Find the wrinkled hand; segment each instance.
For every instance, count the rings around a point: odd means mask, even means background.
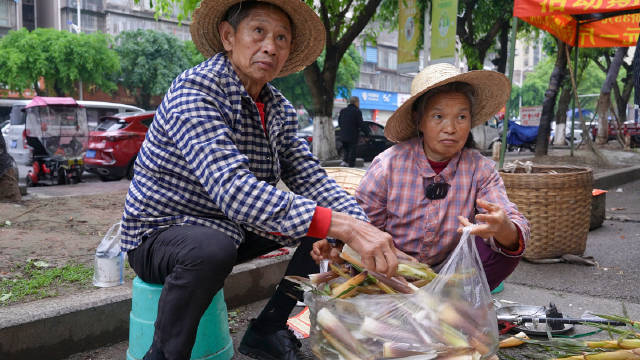
[[[342,243],[337,244],[336,247],[331,246],[331,244],[325,239],[317,241],[313,244],[313,248],[310,254],[314,261],[318,264],[323,260],[329,260],[334,263],[341,263],[345,261],[340,258],[340,253],[342,249],[343,245]]]
[[[476,204],[488,212],[484,214],[478,214],[475,216],[476,224],[471,230],[471,234],[479,236],[485,239],[492,237],[506,248],[517,248],[518,243],[518,235],[516,227],[507,216],[505,211],[501,206],[482,200],[477,200]],[[462,233],[463,227],[473,225],[469,220],[461,216],[457,216],[462,226],[458,228],[457,232]]]
[[[339,239],[356,251],[361,257],[362,262],[365,268],[384,274],[389,277],[394,276],[397,270],[398,260],[391,235],[366,222],[357,219],[347,214],[333,211],[332,216],[331,225],[329,229],[329,236]]]
[[[310,254],[314,261],[318,264],[323,260],[329,260],[334,263],[343,263],[344,261],[340,256],[341,251],[344,244],[340,242],[334,247],[325,239],[317,241],[313,244],[313,248]],[[400,262],[418,262],[417,259],[405,253],[399,249],[395,248],[395,252],[396,256]]]

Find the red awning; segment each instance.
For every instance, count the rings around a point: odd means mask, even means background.
[[[514,0],[514,16],[550,33],[571,46],[575,46],[576,30],[579,21],[578,47],[616,47],[635,46],[640,32],[640,1],[633,0]]]
[[[36,96],[24,107],[29,108],[39,106],[71,106],[82,107],[71,97],[45,97]]]

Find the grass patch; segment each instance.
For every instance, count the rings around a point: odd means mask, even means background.
[[[92,284],[93,271],[93,267],[81,264],[70,263],[60,267],[48,267],[47,264],[39,261],[29,261],[24,264],[17,267],[10,272],[20,274],[14,278],[0,280],[0,306],[8,305],[14,303],[29,300],[40,299],[59,295],[59,292],[66,289],[74,289],[87,287]]]

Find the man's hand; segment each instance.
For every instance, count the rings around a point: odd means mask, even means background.
[[[518,233],[516,227],[507,216],[503,208],[498,205],[482,200],[477,200],[476,204],[488,212],[484,214],[477,214],[475,218],[477,223],[472,229],[471,234],[479,236],[488,240],[491,236],[505,248],[511,250],[517,250],[519,245],[518,240]],[[457,216],[462,226],[457,231],[461,233],[463,227],[472,225],[469,220],[461,216]]]
[[[395,249],[391,235],[366,222],[357,219],[347,214],[333,211],[328,236],[336,238],[341,240],[355,250],[360,255],[365,268],[384,274],[390,277],[394,276],[397,270],[398,261]]]
[[[340,244],[335,247],[330,244],[325,238],[321,240],[317,241],[313,244],[313,248],[311,252],[311,256],[316,263],[320,264],[321,261],[327,259],[334,263],[341,263],[345,261],[340,258],[340,255],[343,244]]]

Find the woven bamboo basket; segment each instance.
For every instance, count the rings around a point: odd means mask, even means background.
[[[501,172],[509,199],[518,206],[518,208],[528,220],[530,224],[531,236],[524,254],[525,259],[539,259],[554,258],[567,254],[583,255],[586,246],[587,236],[590,225],[593,178],[592,170],[588,168],[563,166],[552,166],[534,165],[531,173],[525,173],[523,168],[518,168],[515,173]]]
[[[337,182],[345,191],[351,195],[354,195],[357,188],[360,182],[366,171],[362,169],[355,168],[339,167],[325,167],[327,174]]]

